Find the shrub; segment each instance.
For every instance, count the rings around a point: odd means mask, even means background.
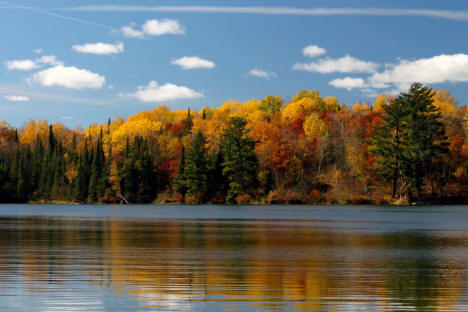
[[[251,202],[252,198],[249,194],[245,193],[246,194],[240,194],[235,197],[235,201],[239,204],[249,204]]]
[[[308,195],[308,201],[311,203],[316,204],[320,203],[321,199],[321,192],[316,189],[314,189],[310,191]]]
[[[225,202],[225,198],[221,196],[219,197],[215,197],[211,198],[210,202],[214,204],[221,204]]]
[[[185,203],[188,204],[199,204],[200,202],[199,198],[197,196],[187,195],[185,199]]]

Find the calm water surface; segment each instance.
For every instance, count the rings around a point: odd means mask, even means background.
[[[0,205],[0,311],[9,311],[468,311],[468,206],[382,207],[362,206],[136,206],[46,205]]]

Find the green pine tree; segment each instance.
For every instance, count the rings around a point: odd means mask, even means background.
[[[224,158],[223,169],[223,174],[229,179],[229,188],[227,196],[227,202],[233,202],[237,195],[253,191],[256,184],[256,174],[257,160],[254,151],[255,144],[254,140],[249,137],[248,133],[249,131],[246,127],[247,122],[244,118],[238,117],[232,117],[229,121],[229,125],[222,135],[221,144],[221,149]]]
[[[185,202],[185,196],[187,192],[187,185],[185,177],[185,165],[186,161],[185,156],[185,150],[184,146],[182,146],[180,159],[179,160],[178,168],[176,176],[174,182],[174,191],[182,195],[182,201]]]
[[[226,178],[223,174],[223,166],[224,160],[222,152],[218,151],[215,156],[209,169],[207,190],[208,199],[214,198],[217,200],[225,198],[228,190],[228,182]]]
[[[208,172],[206,155],[207,153],[205,146],[205,140],[201,132],[199,130],[194,136],[192,140],[190,149],[187,152],[187,156],[185,162],[185,173],[184,171],[185,182],[187,186],[187,194],[196,198],[200,202],[205,200],[207,192],[207,174]]]
[[[418,82],[410,86],[409,92],[400,93],[399,100],[407,110],[406,124],[407,132],[405,146],[403,151],[402,172],[405,180],[409,186],[409,194],[411,199],[412,192],[416,190],[416,198],[420,200],[423,194],[422,188],[433,172],[433,163],[443,161],[444,156],[448,153],[448,146],[447,139],[443,125],[440,121],[441,115],[437,108],[433,105],[434,99],[433,100],[434,91]]]
[[[383,120],[382,124],[377,128],[375,133],[370,141],[371,151],[376,157],[376,170],[386,181],[391,180],[392,182],[392,198],[396,198],[398,180],[401,176],[401,165],[403,150],[405,146],[403,147],[405,131],[405,121],[407,114],[407,110],[402,101],[398,98],[390,101],[383,105],[384,112],[381,116]]]

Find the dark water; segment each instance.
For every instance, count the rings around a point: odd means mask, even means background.
[[[468,311],[468,206],[384,207],[360,206],[330,207],[278,206],[98,206],[66,205],[60,206],[0,205],[0,311],[293,311]]]

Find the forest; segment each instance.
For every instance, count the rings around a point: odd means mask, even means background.
[[[444,203],[468,203],[468,108],[458,103],[448,90],[435,90],[416,82],[408,90],[396,96],[381,94],[371,103],[358,103],[348,107],[334,97],[322,97],[317,90],[302,90],[286,102],[280,96],[268,95],[260,100],[253,99],[242,103],[231,99],[217,108],[205,107],[200,110],[171,110],[165,105],[124,118],[118,116],[105,122],[93,124],[86,129],[79,127],[71,130],[61,123],[49,124],[47,120],[30,120],[19,128],[12,127],[7,121],[0,122],[0,202],[17,203],[128,203],[249,204],[371,204]]]

